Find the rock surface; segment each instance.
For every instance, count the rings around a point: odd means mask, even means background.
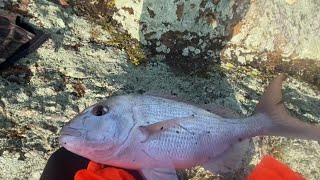
[[[232,29],[234,25],[238,23],[245,15],[249,5],[249,0],[241,1],[205,1],[201,0],[189,1],[180,0],[156,1],[149,0],[139,1],[135,1],[129,4],[127,0],[119,0],[114,4],[118,10],[112,17],[123,26],[133,38],[137,39],[151,51],[153,55],[157,53],[164,55],[164,60],[172,67],[176,70],[189,73],[198,72],[205,72],[210,70],[213,65],[220,62],[220,53],[232,36]]]
[[[239,47],[244,47],[252,51],[271,53],[279,53],[283,58],[298,59],[314,59],[319,61],[320,51],[320,37],[316,35],[320,32],[320,14],[319,16],[320,5],[319,1],[313,0],[302,1],[288,0],[284,1],[276,0],[267,1],[257,0],[251,4],[245,16],[235,30],[233,38],[231,39],[231,43]],[[245,61],[254,61],[254,58],[249,58]]]
[[[292,75],[299,76],[313,84],[320,87],[320,36],[320,17],[319,13],[320,7],[319,1],[315,0],[300,1],[290,0],[285,1],[277,0],[268,1],[260,0],[251,1],[247,0],[243,1],[224,0],[218,1],[212,1],[198,0],[194,1],[172,0],[163,2],[148,0],[135,1],[129,4],[126,0],[119,0],[114,2],[117,10],[112,17],[134,38],[140,40],[153,54],[158,53],[164,55],[164,60],[176,70],[181,70],[188,73],[210,71],[213,64],[221,61],[237,63],[239,65],[249,65],[264,71],[276,71],[287,72]]]
[[[193,5],[188,1],[168,1],[157,5],[155,1],[134,1],[129,5],[123,1],[108,1],[107,8],[114,10],[107,12],[102,5],[99,14],[93,20],[84,14],[90,11],[85,7],[75,4],[66,9],[54,3],[44,0],[32,0],[28,4],[29,21],[51,33],[52,38],[36,51],[20,61],[10,72],[0,72],[0,179],[37,179],[51,153],[59,147],[57,140],[58,132],[63,125],[81,110],[101,99],[111,95],[157,91],[176,95],[186,100],[201,104],[213,103],[225,106],[245,115],[252,113],[256,103],[275,70],[284,72],[288,69],[273,69],[263,68],[250,62],[266,62],[275,58],[288,61],[288,65],[293,65],[296,60],[308,65],[310,59],[316,63],[311,67],[317,67],[319,60],[317,33],[320,21],[316,21],[319,5],[318,1],[286,1],[274,0],[266,2],[258,0],[237,2],[224,0],[218,1],[195,1],[195,8],[202,11],[194,11],[190,9]],[[242,179],[261,159],[264,154],[269,153],[281,160],[310,180],[320,180],[320,148],[318,142],[283,138],[263,137],[252,140],[251,155],[245,157],[251,164],[234,175],[236,179]],[[285,101],[291,113],[304,120],[316,124],[320,123],[320,94],[319,89],[314,82],[308,83],[290,75],[284,86]],[[173,53],[182,59],[176,62],[182,62],[185,58],[191,63],[181,64],[190,72],[197,71],[197,63],[201,58],[193,59],[200,50],[199,58],[204,56],[212,47],[216,58],[208,57],[208,64],[221,60],[221,66],[206,68],[206,77],[177,74],[172,57],[172,64],[168,63],[168,54]],[[132,53],[141,48],[136,44],[140,40],[151,53],[147,55],[149,63],[136,66],[131,63],[132,57],[143,57]],[[187,175],[189,179],[219,179],[199,168],[188,171]],[[181,37],[177,42],[183,45],[176,50],[171,50],[172,42],[177,37]],[[218,47],[211,44],[221,37],[229,37],[221,41]],[[166,15],[159,15],[160,7],[166,10]],[[302,66],[313,72],[320,72],[307,66]],[[172,24],[167,26],[160,21],[165,20]],[[115,31],[112,26],[119,26],[121,31]],[[207,46],[198,46],[201,39]],[[161,37],[168,37],[165,41],[161,41]],[[199,17],[198,22],[191,18]],[[302,77],[299,68],[296,72]],[[151,32],[152,36],[145,36]],[[266,63],[266,67],[272,66]]]
[[[252,2],[244,18],[234,27],[233,36],[227,47],[222,53],[225,60],[236,61],[241,64],[256,67],[264,71],[271,71],[286,72],[301,78],[319,87],[320,87],[320,37],[316,34],[320,34],[320,16],[318,12],[320,11],[320,5],[319,1],[313,0],[302,1],[290,0],[283,1],[279,0],[266,1],[258,0]]]

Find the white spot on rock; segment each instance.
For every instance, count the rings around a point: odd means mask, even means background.
[[[189,49],[188,48],[184,48],[182,52],[183,57],[184,56],[188,56],[189,53]]]

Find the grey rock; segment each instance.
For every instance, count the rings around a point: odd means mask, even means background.
[[[172,0],[166,1],[156,1],[148,0],[136,1],[129,3],[125,0],[120,0],[115,3],[118,10],[113,16],[128,32],[132,37],[137,39],[143,44],[152,52],[162,53],[165,57],[165,61],[177,70],[185,72],[204,72],[209,70],[212,66],[220,61],[220,53],[231,37],[233,25],[239,22],[246,13],[249,5],[249,1],[235,1],[223,0],[219,2],[215,1],[205,1],[201,0],[191,1],[180,0],[176,1]],[[186,47],[190,50],[197,49],[194,53],[191,53],[186,56]],[[164,45],[170,50],[163,51],[158,48]],[[207,53],[210,49],[213,53]],[[133,12],[128,11],[129,7]]]
[[[246,63],[250,61],[268,61],[268,54],[275,50],[272,45],[268,46],[270,51],[263,52],[263,41],[272,42],[268,37],[261,36],[258,25],[265,35],[273,35],[274,30],[268,34],[268,24],[284,24],[289,23],[272,20],[268,21],[268,12],[272,10],[277,16],[274,6],[284,7],[284,15],[293,7],[292,13],[312,14],[319,5],[318,1],[259,1],[221,1],[217,5],[217,1],[207,2],[209,10],[219,14],[216,18],[226,23],[221,25],[217,22],[213,22],[211,26],[207,25],[204,16],[200,16],[198,24],[186,21],[193,17],[198,17],[199,12],[189,12],[192,5],[188,2],[183,7],[189,11],[179,12],[180,20],[175,13],[178,6],[182,1],[159,2],[164,7],[174,7],[172,11],[166,9],[167,17],[160,17],[156,1],[150,1],[144,6],[150,9],[145,11],[146,17],[143,21],[152,23],[156,26],[148,25],[141,37],[139,22],[144,1],[135,1],[129,5],[125,0],[115,1],[118,12],[111,13],[131,35],[147,45],[155,44],[154,48],[164,45],[169,51],[164,48],[150,59],[151,62],[141,66],[134,66],[129,62],[126,50],[110,44],[112,33],[84,17],[73,14],[70,10],[66,10],[47,0],[34,0],[29,3],[30,22],[44,29],[52,34],[52,38],[36,51],[20,61],[19,64],[27,67],[33,72],[28,83],[18,83],[9,81],[4,77],[0,76],[1,105],[0,110],[0,177],[7,180],[37,178],[43,169],[49,157],[59,146],[56,140],[60,128],[70,119],[86,107],[106,97],[113,95],[154,91],[173,94],[186,100],[201,104],[208,104],[213,103],[225,106],[245,115],[252,113],[267,82],[271,78],[269,73],[236,65],[225,60],[232,59]],[[252,146],[253,156],[247,157],[252,168],[260,161],[264,154],[272,154],[308,179],[313,180],[320,179],[319,167],[320,155],[320,147],[318,142],[305,141],[272,137],[270,138],[254,138]],[[284,98],[289,109],[292,114],[302,119],[316,124],[320,123],[320,94],[319,90],[296,78],[289,76],[284,86]],[[184,48],[190,54],[212,57],[217,60],[222,57],[222,71],[210,71],[205,78],[196,76],[178,75],[164,63],[160,60],[169,54],[174,53],[182,55]],[[318,57],[315,50],[307,43],[319,37],[313,37],[312,29],[318,22],[311,18],[319,16],[306,16],[304,30],[297,31],[298,37],[289,42],[294,44],[298,38],[297,53],[304,48],[305,54],[301,53],[301,58],[310,57]],[[188,179],[208,179],[216,177],[200,168],[196,168],[186,172]],[[86,91],[82,98],[73,95],[75,83],[81,83],[86,87]],[[228,43],[221,52],[212,47],[212,41],[221,44]],[[167,27],[163,24],[155,22],[155,18],[168,20],[171,24]],[[171,41],[183,44],[178,51],[173,51]],[[251,168],[236,173],[238,179],[246,176]],[[237,34],[230,24],[244,24]],[[223,35],[231,36],[228,40],[214,39]],[[291,31],[295,26],[293,22],[285,26]],[[250,17],[254,18],[256,25],[249,23]],[[245,39],[245,44],[238,44],[238,39]],[[162,37],[168,37],[166,41],[158,41]],[[156,32],[146,37],[146,32]],[[185,27],[177,22],[186,22]],[[133,14],[131,14],[130,5],[132,6]],[[284,37],[292,37],[289,33]],[[195,40],[195,44],[187,44]],[[292,17],[288,15],[278,17]],[[119,8],[124,6],[128,8],[123,9]],[[301,7],[307,8],[299,11]],[[305,43],[299,44],[303,39]],[[135,22],[133,15],[137,17]],[[300,33],[304,33],[300,39]],[[298,15],[293,16],[299,19]],[[205,33],[209,34],[204,38]],[[199,4],[194,6],[199,8]],[[176,37],[181,37],[179,41]]]

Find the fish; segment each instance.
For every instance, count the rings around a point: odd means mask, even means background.
[[[239,164],[244,153],[248,148],[248,139],[257,136],[278,136],[320,141],[320,128],[298,119],[289,115],[282,97],[282,83],[285,75],[280,74],[269,84],[257,105],[253,114],[247,117],[241,117],[231,114],[227,111],[220,111],[219,107],[207,108],[168,98],[149,95],[125,95],[113,96],[97,103],[87,108],[77,115],[60,130],[59,143],[69,151],[99,163],[127,169],[138,170],[146,180],[178,180],[176,170],[191,168],[195,166],[201,166],[213,173],[223,173],[228,172]]]

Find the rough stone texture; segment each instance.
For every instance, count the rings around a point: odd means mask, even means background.
[[[163,1],[144,0],[136,1],[119,0],[115,2],[117,10],[112,17],[123,26],[133,38],[138,39],[154,54],[158,53],[164,55],[164,60],[175,70],[191,73],[211,71],[212,64],[222,61],[230,61],[239,65],[249,65],[270,72],[287,72],[292,75],[296,75],[313,84],[320,87],[320,52],[320,17],[319,13],[320,7],[319,1],[315,0],[300,1],[290,0],[285,1],[277,0],[268,1],[260,0],[232,1],[234,0],[208,1],[204,0],[190,1],[177,0]]]
[[[245,65],[251,65],[267,71],[276,71],[287,72],[292,75],[300,76],[303,79],[319,87],[320,87],[320,38],[318,34],[320,34],[320,3],[316,0],[308,0],[304,1],[288,0],[284,1],[278,0],[265,1],[261,0],[251,1],[251,3],[246,15],[234,28],[233,36],[228,45],[222,53],[224,61],[231,61]]]
[[[116,34],[113,29],[100,23],[96,24],[93,20],[86,17],[78,16],[69,8],[65,9],[54,3],[44,0],[32,0],[29,5],[30,22],[51,33],[52,38],[36,51],[20,61],[11,71],[0,72],[0,179],[12,180],[23,179],[37,179],[51,153],[59,147],[56,138],[61,127],[82,109],[107,96],[120,94],[139,93],[147,91],[155,91],[173,94],[186,100],[201,104],[207,104],[214,103],[225,106],[245,115],[252,113],[255,105],[258,101],[264,88],[272,77],[269,72],[261,71],[250,66],[243,66],[228,60],[229,54],[238,62],[247,61],[248,57],[269,57],[263,55],[275,50],[259,51],[253,46],[243,47],[234,42],[245,32],[238,24],[233,28],[240,31],[231,31],[234,35],[229,43],[222,52],[222,64],[211,71],[204,77],[176,74],[174,69],[168,67],[167,62],[163,62],[161,53],[151,54],[150,62],[140,66],[135,66],[130,63],[130,42],[124,46],[115,44],[129,41],[114,41]],[[318,142],[312,141],[305,141],[283,138],[266,137],[253,139],[251,150],[253,154],[243,157],[251,163],[242,171],[234,175],[236,179],[243,179],[249,172],[261,159],[264,154],[269,153],[286,163],[291,167],[311,180],[320,180],[320,146]],[[289,76],[284,86],[284,99],[291,113],[301,119],[316,124],[320,123],[320,90],[296,78]],[[218,1],[209,1],[205,4],[216,12],[223,7],[230,10],[225,12],[221,10],[219,15],[230,27],[225,24],[219,32],[218,25],[210,26],[220,36],[223,31],[230,33],[230,28],[233,23],[245,21],[253,11],[253,7],[259,7],[261,12],[268,11],[267,7],[261,9],[262,5],[294,7],[301,1],[270,1],[274,3],[258,1],[235,3],[231,1],[222,0],[220,5]],[[127,5],[123,10],[118,3],[122,1],[107,1],[110,8],[122,9],[127,15],[122,17],[120,11],[96,17],[101,19],[111,16],[115,19],[123,17],[131,18],[134,13],[140,19],[137,9],[142,13],[142,1],[132,1],[132,9]],[[200,168],[189,170],[186,174],[188,179],[219,179]],[[172,29],[160,31],[157,26],[148,28],[161,32],[154,38],[156,44],[159,37],[172,33],[176,36],[188,31],[184,28],[177,25]],[[176,5],[171,15],[168,10],[167,16],[175,16],[167,19],[172,23],[181,21],[188,16],[179,11],[180,20],[176,18]],[[235,20],[231,8],[236,4],[245,8],[237,14],[241,16],[240,20]],[[250,38],[255,36],[255,44],[262,44],[257,30],[250,34]],[[197,47],[190,46],[187,50],[176,51],[183,53],[196,52]],[[197,34],[201,24],[206,22],[201,20],[194,31],[190,31],[190,35]],[[204,34],[209,30],[209,25],[204,25],[204,30],[199,31]],[[128,29],[129,34],[140,39],[139,30],[137,36]],[[306,13],[313,13],[312,8],[308,6],[309,10],[300,11]],[[305,34],[307,39],[319,38],[315,36],[310,37]],[[128,27],[130,21],[126,21],[128,25],[122,24],[123,28]],[[152,6],[156,17],[157,7]],[[138,29],[141,27],[136,24],[131,27]],[[161,41],[159,45],[153,48],[163,47]],[[177,9],[182,9],[181,2],[177,1],[180,5]],[[304,28],[309,28],[313,25],[307,24]],[[316,5],[316,1],[306,1]],[[185,3],[184,7],[192,6]],[[151,46],[154,41],[149,39]],[[257,60],[265,60],[262,58],[252,59]],[[304,51],[309,50],[306,45]],[[310,52],[317,53],[310,48]],[[170,9],[170,6],[161,5]],[[316,32],[305,31],[311,34]],[[320,23],[314,20],[314,24]],[[160,29],[165,26],[159,25]],[[182,38],[179,42],[184,43]],[[220,179],[229,179],[222,177]]]
[[[220,53],[226,44],[230,40],[233,25],[237,24],[245,14],[249,4],[249,0],[241,1],[236,1],[222,0],[221,2],[215,1],[207,1],[201,0],[189,1],[179,0],[157,1],[152,0],[134,1],[129,3],[125,0],[119,0],[115,3],[118,10],[113,17],[116,20],[124,27],[133,38],[139,39],[141,43],[145,45],[151,52],[151,54],[163,54],[166,62],[176,70],[189,73],[209,71],[214,64],[220,62]]]
[[[294,0],[288,1],[275,0],[267,1],[258,0],[251,3],[246,15],[242,20],[239,26],[239,32],[235,32],[234,37],[231,39],[231,43],[241,47],[253,50],[260,52],[275,52],[280,53],[282,57],[296,59],[315,59],[319,60],[320,54],[320,38],[318,35],[320,32],[320,17],[319,13],[320,7],[320,2],[316,0],[296,1]],[[253,61],[249,57],[246,61]]]

